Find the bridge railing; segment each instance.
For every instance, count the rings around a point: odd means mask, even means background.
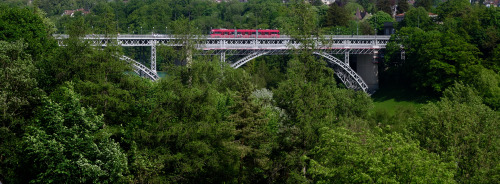
[[[123,46],[151,46],[156,45],[181,46],[185,44],[187,39],[195,40],[192,43],[196,44],[198,49],[255,49],[288,49],[299,48],[301,43],[296,39],[286,35],[281,35],[280,38],[211,38],[210,35],[170,35],[162,34],[140,35],[127,34],[125,35],[115,35],[115,37],[111,37],[104,35],[87,35],[81,39],[90,41],[91,45],[100,46],[105,46],[112,40],[118,40],[117,44]],[[316,48],[323,49],[343,49],[347,48],[376,49],[385,48],[391,36],[375,35],[326,35],[319,37],[311,37],[310,39],[316,41]],[[64,45],[64,40],[68,38],[68,35],[53,35],[58,40],[60,45]]]
[[[99,39],[126,39],[130,38],[143,39],[177,39],[181,38],[202,39],[243,39],[241,40],[256,39],[273,40],[280,39],[294,39],[294,36],[286,35],[282,35],[278,38],[213,38],[209,35],[182,35],[160,34],[151,34],[145,35],[127,34],[109,35],[97,34],[89,34],[82,38],[94,39],[98,38]],[[376,38],[382,40],[387,40],[391,37],[388,35],[325,35],[317,37],[313,36],[309,38],[314,39],[374,39]],[[70,36],[66,34],[52,34],[57,39],[66,39]]]

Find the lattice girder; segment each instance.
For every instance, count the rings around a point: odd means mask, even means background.
[[[364,81],[350,66],[338,59],[326,53],[322,52],[312,52],[315,54],[323,57],[327,59],[327,61],[333,64],[337,67],[338,67],[335,71],[335,72],[339,78],[348,88],[357,90],[361,90],[365,92],[368,92],[368,87],[366,83]]]
[[[126,56],[121,56],[120,59],[132,64],[133,68],[134,68],[134,72],[138,74],[139,75],[144,74],[146,78],[148,78],[154,81],[158,80],[159,78],[158,74],[150,69],[144,65]]]

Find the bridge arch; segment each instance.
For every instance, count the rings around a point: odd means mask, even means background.
[[[314,52],[312,53],[323,57],[327,59],[327,61],[335,66],[334,69],[335,73],[339,78],[346,86],[348,88],[356,90],[361,90],[368,93],[368,86],[364,81],[347,63],[343,62],[340,60],[331,55],[324,52]]]
[[[246,56],[230,65],[232,67],[236,69],[250,61],[254,59],[263,55],[265,55],[269,52],[264,51],[262,52],[256,51]]]
[[[158,80],[159,78],[158,74],[154,71],[142,64],[136,61],[131,58],[122,55],[119,59],[127,62],[132,64],[135,73],[136,73],[139,75],[144,75],[145,77],[154,81]]]
[[[361,90],[368,93],[368,86],[360,76],[346,63],[345,63],[331,55],[324,52],[317,52],[317,51],[312,54],[318,55],[325,58],[328,62],[334,65],[334,71],[337,76],[342,82],[348,88],[356,90]],[[234,68],[236,69],[240,67],[250,61],[260,56],[265,55],[269,52],[254,52],[239,60],[230,65]]]

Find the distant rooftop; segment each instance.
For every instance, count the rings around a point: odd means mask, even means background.
[[[68,15],[73,17],[75,12],[83,12],[81,13],[85,15],[90,13],[90,11],[88,10],[86,10],[82,8],[75,10],[65,10],[63,14],[60,16]]]

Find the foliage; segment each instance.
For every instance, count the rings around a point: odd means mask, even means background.
[[[360,4],[352,2],[348,2],[344,7],[348,12],[351,15],[355,15],[355,14],[357,10],[362,11],[364,11],[363,5],[362,7]]]
[[[458,168],[455,175],[456,181],[471,183],[494,183],[498,182],[500,178],[497,171],[500,161],[497,156],[500,152],[499,142],[500,140],[497,133],[500,120],[500,115],[481,103],[481,98],[470,88],[457,82],[453,87],[451,87],[444,92],[444,96],[440,102],[430,104],[424,107],[421,118],[415,119],[410,126],[410,130],[415,131],[415,138],[421,143],[422,147],[432,152],[447,156],[457,164]]]
[[[415,2],[414,6],[418,8],[418,7],[422,7],[426,9],[428,11],[430,11],[431,10],[432,2],[433,4],[432,0],[419,0],[415,1]]]
[[[402,1],[398,1],[397,11],[398,15],[399,13],[403,13],[407,12],[410,8],[410,6],[407,0],[400,0]]]
[[[403,27],[415,27],[419,28],[423,30],[432,30],[435,26],[435,24],[432,19],[428,16],[428,12],[422,7],[418,7],[420,8],[414,8],[407,12],[405,14],[404,18],[398,26],[402,28]]]
[[[482,97],[482,102],[486,105],[495,110],[500,110],[500,75],[491,70],[485,68],[481,66],[475,66],[470,69],[464,80],[468,84],[475,89],[480,97]]]
[[[11,182],[18,180],[14,178],[16,170],[19,166],[18,165],[20,153],[18,151],[18,147],[23,130],[22,127],[25,123],[25,119],[29,119],[34,115],[33,111],[36,106],[40,103],[40,99],[44,92],[37,87],[37,82],[36,78],[37,69],[33,63],[31,56],[24,51],[27,47],[26,43],[19,41],[10,43],[4,41],[0,41],[0,79],[0,111],[0,181]]]
[[[105,183],[120,182],[123,178],[127,170],[127,159],[125,155],[121,150],[120,146],[116,143],[106,134],[96,136],[96,132],[103,128],[102,116],[97,115],[93,109],[82,107],[79,101],[79,95],[74,92],[71,82],[67,87],[61,87],[57,92],[53,93],[51,98],[45,98],[43,106],[38,113],[33,125],[27,127],[27,131],[24,140],[24,149],[26,153],[24,163],[31,163],[32,165],[26,167],[28,174],[28,178],[24,178],[31,182],[46,182],[50,183],[71,182],[101,182]]]
[[[390,14],[380,11],[367,20],[358,21],[351,18],[357,7],[374,13],[376,1],[371,0],[341,1],[329,7],[317,1],[309,1],[318,6],[299,0],[284,2],[277,0],[226,1],[219,3],[203,0],[142,0],[118,1],[89,0],[51,1],[37,0],[27,9],[18,9],[19,1],[3,1],[0,10],[0,93],[0,183],[181,183],[348,183],[499,183],[499,133],[500,81],[499,68],[500,15],[496,9],[470,5],[461,1],[447,1],[434,10],[441,16],[434,21],[424,8],[414,8],[406,12],[404,21],[400,23],[385,52],[378,52],[386,61],[379,63],[382,89],[387,81],[415,88],[402,91],[388,89],[392,94],[383,98],[411,106],[382,110],[374,107],[373,98],[380,105],[380,98],[351,90],[338,83],[333,70],[320,58],[312,54],[317,45],[307,40],[311,35],[321,39],[323,34],[374,34],[374,28],[381,32],[384,22],[394,22]],[[206,35],[212,28],[279,29],[282,35],[289,35],[307,44],[288,55],[259,57],[238,70],[220,62],[218,56],[197,56],[194,42],[187,39],[193,35]],[[79,38],[87,34],[107,34],[111,36],[124,33],[161,34],[176,34],[187,43],[184,47],[158,47],[158,62],[167,75],[155,83],[131,73],[130,66],[117,58],[122,52],[115,42],[105,47],[94,47]],[[124,55],[133,56],[148,66],[149,48],[127,48]],[[55,27],[71,37],[64,42],[65,47],[56,47],[51,35]],[[88,9],[91,13],[61,16],[63,10]],[[440,101],[424,104],[423,95],[443,96]],[[378,8],[390,8],[394,1],[378,1]],[[407,59],[400,59],[403,48]]]
[[[35,77],[37,71],[30,56],[25,51],[27,45],[21,41],[10,43],[4,41],[0,41],[0,66],[2,66],[0,69],[0,87],[0,100],[1,120],[3,123],[3,127],[9,127],[9,122],[14,120],[17,117],[30,117],[32,109],[38,102],[42,91],[37,86],[37,81]]]
[[[410,140],[402,135],[397,133],[384,134],[379,128],[375,128],[373,132],[354,133],[344,128],[329,128],[325,127],[320,130],[320,137],[318,145],[312,150],[312,154],[309,161],[310,167],[307,172],[313,178],[314,182],[321,183],[392,183],[404,182],[409,183],[415,182],[418,183],[454,183],[453,177],[455,168],[453,162],[445,161],[436,154],[427,152],[421,149],[415,141]]]
[[[383,29],[384,23],[389,22],[395,22],[395,20],[388,14],[382,11],[378,11],[378,12],[368,19],[368,21],[373,28],[377,29],[378,33],[379,34],[383,32]]]
[[[343,7],[341,7],[336,3],[332,3],[329,8],[327,13],[326,24],[328,26],[346,26],[348,22],[348,21],[351,17],[352,16],[350,12]]]
[[[470,6],[469,2],[466,0],[450,0],[444,2],[438,6],[436,10],[441,20],[444,20],[445,18],[452,17],[459,17],[466,13]]]
[[[387,13],[388,15],[392,15],[393,14],[392,7],[393,6],[395,5],[395,2],[390,0],[380,0],[376,1],[376,7],[378,11],[381,11]]]
[[[402,74],[406,73],[407,79],[411,81],[415,88],[422,90],[429,90],[435,93],[439,93],[454,83],[454,81],[464,76],[471,66],[478,64],[477,56],[479,51],[475,46],[467,42],[464,38],[452,33],[442,33],[438,31],[433,31],[425,32],[417,28],[402,28],[395,36],[405,49],[406,57],[405,63],[401,68]],[[400,46],[393,46],[388,48],[389,55],[400,52]]]
[[[285,168],[281,168],[278,172],[282,175],[291,175],[278,181],[295,182],[304,182],[309,180],[305,172],[308,166],[302,159],[304,155],[308,155],[310,150],[315,146],[318,140],[318,132],[320,128],[336,126],[339,121],[344,118],[362,117],[366,117],[368,110],[371,106],[371,101],[366,95],[360,92],[355,92],[350,90],[340,89],[336,87],[332,70],[326,67],[324,61],[316,59],[310,56],[304,54],[300,54],[290,61],[287,73],[287,79],[280,83],[278,87],[274,92],[277,105],[287,112],[289,119],[283,123],[282,132],[279,139],[280,145],[279,149],[282,159],[277,161]]]
[[[376,11],[375,2],[377,1],[371,0],[357,0],[357,4],[358,2],[367,12],[371,13],[375,13]]]
[[[0,5],[0,40],[12,42],[23,39],[27,44],[26,52],[32,56],[34,61],[40,61],[44,54],[48,54],[51,49],[55,47],[55,41],[52,39],[50,39],[48,33],[46,32],[49,28],[46,27],[42,18],[28,9],[12,8],[5,6]]]

